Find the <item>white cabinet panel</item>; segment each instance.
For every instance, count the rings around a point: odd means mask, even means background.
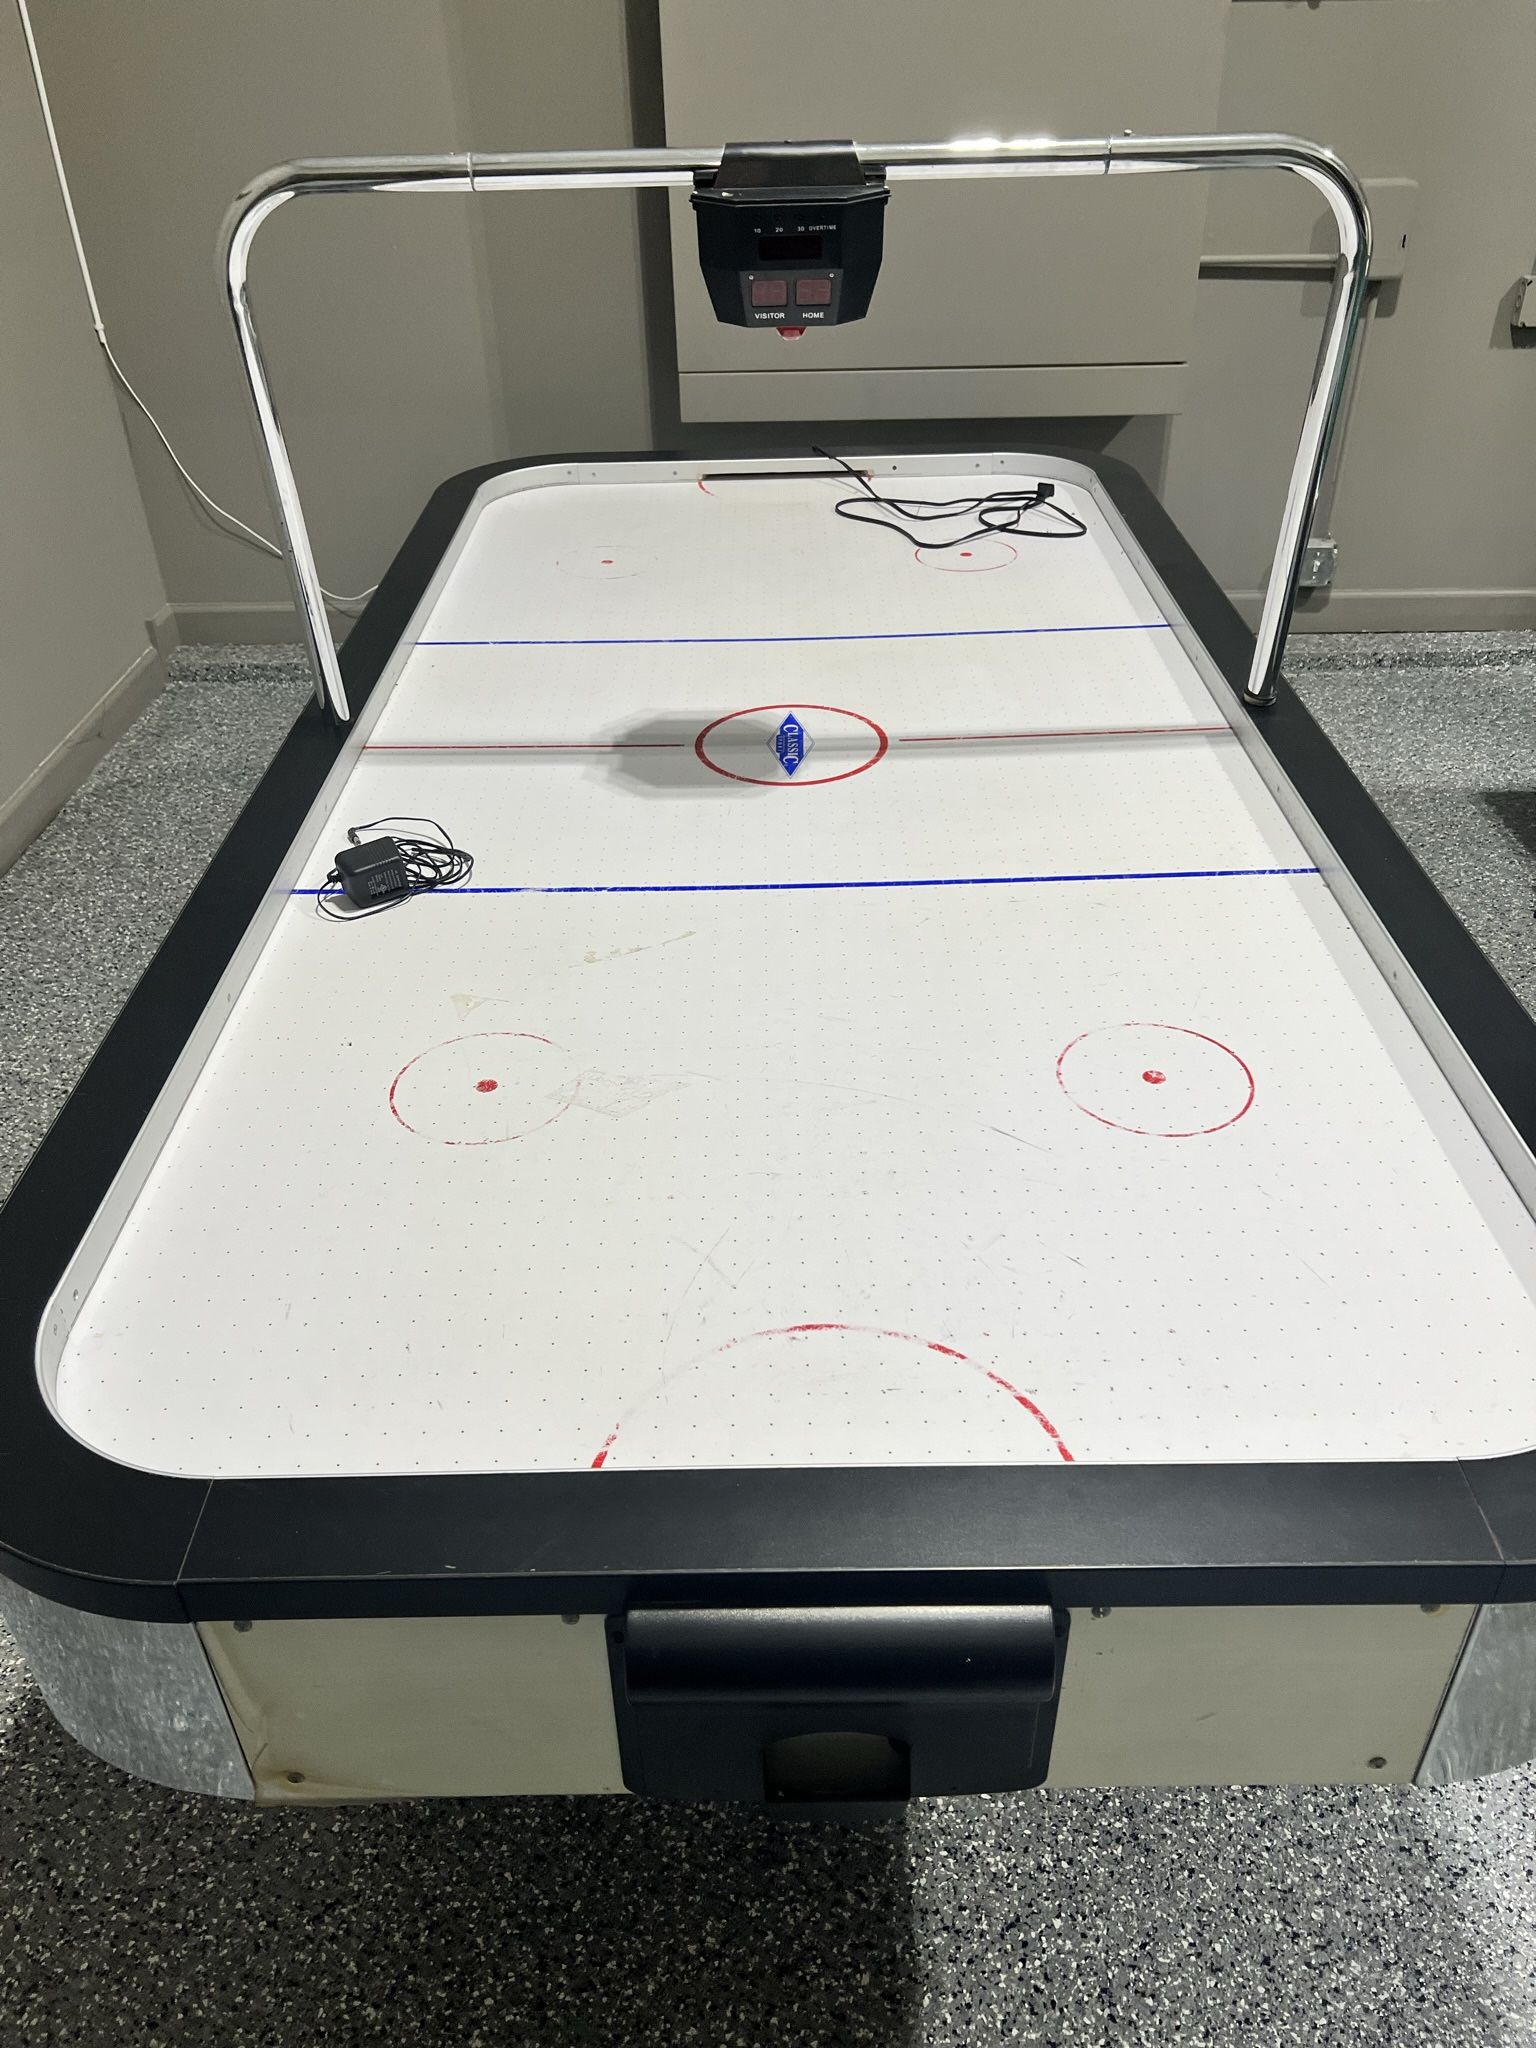
[[[1188,347],[1203,230],[1206,179],[1197,177],[900,185],[887,209],[885,262],[869,319],[786,345],[781,337],[716,324],[698,271],[687,195],[675,194],[673,222],[679,359],[684,417],[868,417],[864,394],[878,387],[884,417],[973,413],[975,377],[942,373],[986,371],[1000,411],[1102,413],[1176,410]],[[678,147],[785,136],[921,141],[963,134],[1187,132],[1216,126],[1226,0],[972,0],[939,7],[926,0],[777,0],[769,9],[741,0],[661,0],[667,140]],[[874,386],[848,372],[882,372]]]

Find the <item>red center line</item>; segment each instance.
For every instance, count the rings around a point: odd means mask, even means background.
[[[901,745],[1176,736],[1231,735],[1233,728],[1224,724],[1190,724],[1115,728],[1031,729],[1009,732],[986,732],[896,736],[895,744]],[[392,751],[433,752],[681,750],[688,742],[623,740],[612,742],[578,741],[524,742],[493,741],[424,741],[368,742],[362,752]]]
[[[949,733],[933,735],[898,736],[896,744],[924,744],[1030,740],[1066,740],[1108,738],[1230,734],[1233,728],[1225,724],[1188,724],[1184,725],[1142,726],[1118,728],[1054,729],[1032,729],[1010,732]]]
[[[688,745],[687,739],[369,739],[362,750],[366,754],[645,754],[675,754]],[[1231,735],[1231,725],[1082,725],[1078,727],[1031,727],[1019,733],[897,733],[898,748],[936,748],[940,745],[973,745],[999,739],[1177,739],[1186,735]]]
[[[361,751],[607,751],[630,750],[676,750],[687,746],[687,742],[650,742],[625,740],[616,742],[562,742],[432,741],[366,743]]]

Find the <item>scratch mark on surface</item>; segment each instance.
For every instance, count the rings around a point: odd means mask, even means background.
[[[986,1126],[996,1133],[1019,1144],[1049,1154],[1050,1148],[995,1125]]]
[[[704,1271],[709,1265],[734,1226],[729,1223],[702,1257],[669,1312],[662,1347],[662,1368],[665,1375],[666,1359],[677,1319],[690,1294]],[[687,1248],[691,1253],[695,1248],[690,1245]]]
[[[628,957],[678,943],[697,935],[693,929],[662,940],[626,947],[615,947],[606,952],[588,951],[583,957],[585,964],[601,964],[620,957]]]
[[[677,1241],[687,1250],[703,1261],[694,1276],[696,1280],[705,1268],[712,1271],[735,1292],[740,1282],[732,1279],[715,1261],[714,1252],[723,1240],[723,1235],[708,1252],[700,1255],[696,1246],[679,1237]]]
[[[578,1076],[574,1089],[569,1092],[569,1101],[578,1107],[616,1119],[626,1116],[677,1089],[681,1084],[672,1076],[614,1075],[591,1069]]]
[[[925,1106],[920,1099],[909,1093],[881,1090],[858,1084],[842,1084],[820,1078],[805,1084],[819,1089],[855,1095],[866,1099],[891,1101],[906,1106],[914,1107]]]

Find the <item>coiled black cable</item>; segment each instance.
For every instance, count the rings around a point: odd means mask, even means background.
[[[877,491],[867,477],[843,458],[817,445],[812,452],[834,463],[853,477],[861,492],[838,500],[833,508],[837,515],[853,522],[892,530],[916,547],[934,551],[959,546],[993,535],[1012,535],[1019,538],[1049,540],[1078,539],[1087,533],[1086,523],[1054,500],[1055,485],[1044,479],[1028,489],[1013,488],[942,501],[893,497]],[[947,540],[925,540],[896,521],[927,522],[974,518],[979,523]],[[1043,526],[1026,526],[1020,522],[1038,512],[1054,523]],[[896,518],[880,517],[879,511],[894,513]]]

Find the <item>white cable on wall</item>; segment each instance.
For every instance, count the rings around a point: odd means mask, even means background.
[[[149,425],[184,483],[233,538],[243,539],[282,560],[284,552],[276,544],[212,498],[185,467],[161,425],[120,364],[109,342],[81,235],[58,139],[26,0],[16,1],[55,173],[91,315],[94,331],[113,375]],[[348,597],[321,587],[326,599],[341,609],[362,605],[372,594],[377,585]]]

